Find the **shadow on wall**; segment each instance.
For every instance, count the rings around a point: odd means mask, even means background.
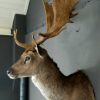
[[[96,98],[96,100],[100,100],[100,63],[98,63],[98,64],[91,68],[89,68],[85,70],[91,81],[93,85]]]

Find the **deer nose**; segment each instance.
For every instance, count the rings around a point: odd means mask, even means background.
[[[11,71],[7,70],[7,74],[10,74],[10,72]]]
[[[11,74],[12,72],[12,70],[10,68],[8,71],[7,69],[7,74]]]

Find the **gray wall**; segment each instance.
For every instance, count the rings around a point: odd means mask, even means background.
[[[18,80],[13,81],[10,79],[9,78],[6,73],[7,69],[12,65],[13,61],[13,38],[10,36],[0,36],[0,100],[19,100],[19,84]]]
[[[100,100],[100,94],[99,96],[100,90],[100,66],[99,68],[100,62],[100,12],[100,0],[80,0],[80,2],[77,6],[77,11],[79,14],[75,17],[73,19],[74,23],[70,23],[65,26],[66,28],[60,35],[45,42],[43,46],[44,47],[48,50],[48,52],[50,55],[57,63],[61,70],[65,75],[67,75],[79,69],[83,69],[88,75],[94,87],[96,95],[96,100]],[[37,32],[45,32],[45,26],[43,26],[41,25],[45,22],[44,19],[44,15],[41,3],[42,0],[31,0],[30,5],[27,16],[27,32],[29,33],[33,31]],[[30,99],[28,100],[45,100],[41,95],[37,88],[35,88],[30,79]],[[26,41],[28,42],[31,41],[31,34],[28,34],[26,37]]]

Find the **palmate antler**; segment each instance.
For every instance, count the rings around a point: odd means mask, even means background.
[[[43,0],[44,7],[45,11],[46,19],[46,33],[43,34],[43,33],[40,34],[38,38],[34,41],[33,39],[32,44],[25,44],[18,41],[16,37],[17,32],[14,31],[14,37],[16,44],[26,49],[31,48],[33,48],[36,44],[38,45],[42,43],[46,40],[59,34],[62,30],[62,29],[65,24],[70,22],[70,18],[74,16],[76,14],[73,14],[73,11],[75,6],[78,2],[80,0],[53,0],[52,5],[48,4],[47,0]]]

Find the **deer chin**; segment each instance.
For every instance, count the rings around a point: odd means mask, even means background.
[[[8,70],[7,73],[7,74],[10,79],[14,79],[21,78],[31,77],[33,75],[23,75],[22,73],[18,74],[12,74],[10,71],[10,74]]]
[[[27,77],[29,76],[19,75],[8,74],[8,77],[11,79],[23,78]]]
[[[8,77],[11,79],[16,79],[18,76],[17,75],[9,74],[8,73]]]

